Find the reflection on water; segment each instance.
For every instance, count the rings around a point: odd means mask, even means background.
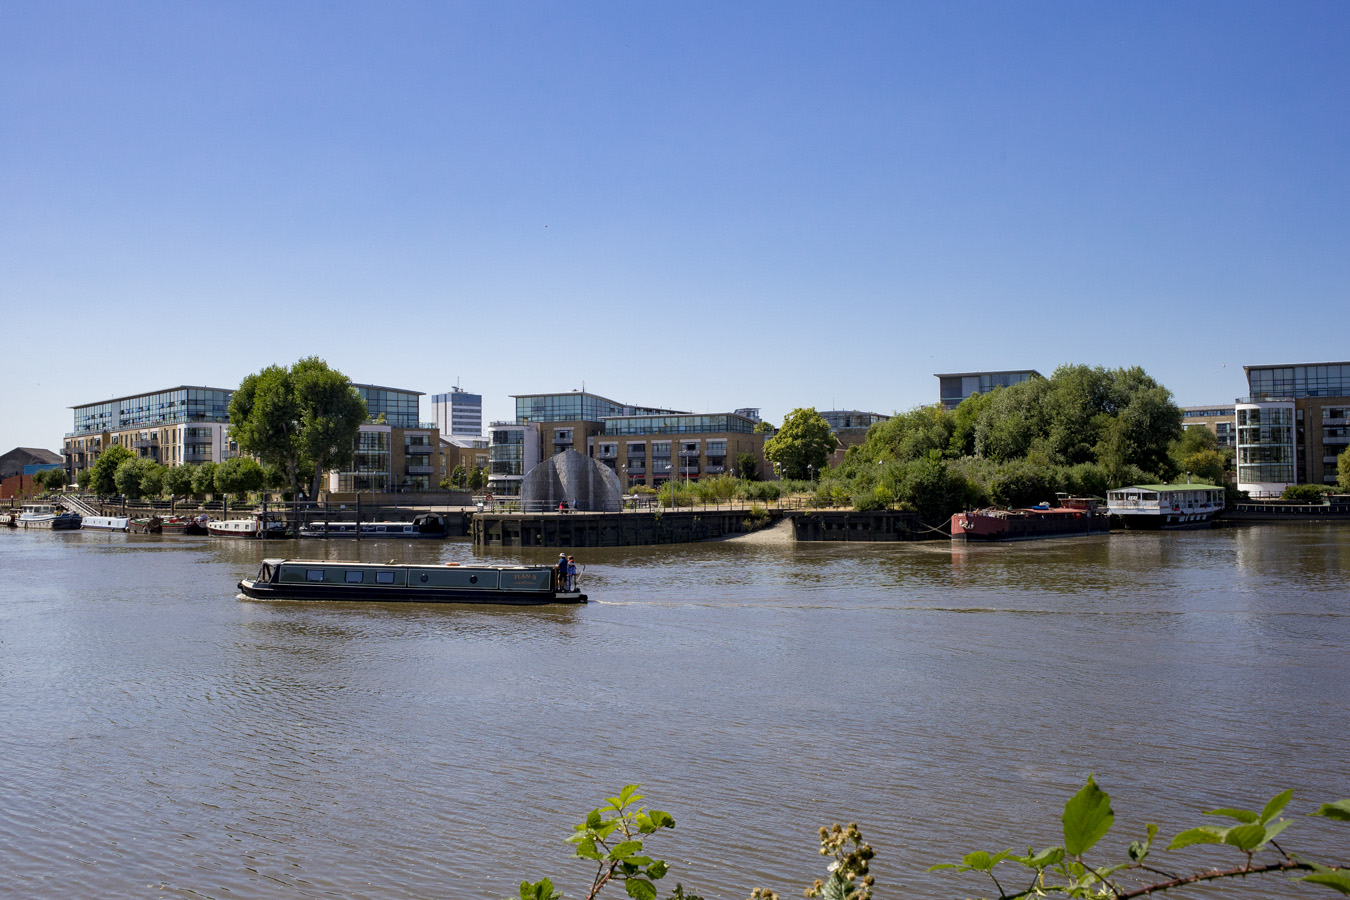
[[[475,558],[466,541],[255,541],[102,534],[0,534],[0,685],[0,787],[7,799],[0,825],[13,896],[122,895],[393,898],[510,895],[519,879],[550,875],[574,896],[584,877],[562,840],[590,803],[633,781],[680,823],[662,847],[679,881],[710,896],[744,896],[755,883],[794,893],[816,875],[815,825],[857,819],[882,853],[875,869],[889,896],[957,896],[963,884],[923,869],[976,847],[1055,841],[1058,807],[1090,771],[1114,794],[1119,826],[1192,824],[1197,809],[1258,801],[1289,785],[1310,801],[1350,795],[1343,692],[1350,670],[1349,530],[1320,524],[1108,537],[992,546],[722,543],[579,551],[591,605],[540,608],[256,602],[239,599],[234,586],[267,556],[447,563]],[[552,562],[556,550],[496,551],[503,562]]]

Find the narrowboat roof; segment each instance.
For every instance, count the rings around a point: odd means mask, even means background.
[[[524,569],[537,568],[553,568],[551,564],[545,563],[529,565],[507,565],[491,563],[424,563],[392,561],[386,563],[351,560],[314,560],[286,558],[264,558],[261,563],[273,566],[286,564],[318,566],[322,565],[348,567],[354,566],[391,567],[439,568],[448,566],[458,568]]]

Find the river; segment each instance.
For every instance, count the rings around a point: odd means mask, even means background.
[[[631,782],[678,823],[647,846],[673,864],[661,897],[677,882],[710,898],[743,898],[759,884],[792,898],[821,873],[816,826],[855,820],[875,847],[879,897],[956,897],[989,890],[977,880],[924,870],[968,851],[1057,843],[1061,805],[1091,772],[1113,797],[1117,826],[1104,843],[1115,855],[1152,820],[1170,832],[1201,823],[1200,811],[1218,806],[1256,806],[1286,786],[1295,789],[1294,813],[1349,795],[1350,527],[1277,525],[957,548],[944,544],[791,544],[755,540],[578,552],[590,605],[540,608],[262,603],[238,598],[235,585],[264,555],[463,562],[474,557],[466,542],[276,542],[88,533],[0,532],[0,848],[0,895],[14,897],[331,898],[515,897],[520,879],[547,876],[572,899],[582,897],[589,873],[564,840],[588,809]],[[1344,831],[1301,817],[1286,835],[1289,847],[1345,847]],[[501,561],[551,561],[557,551],[493,555]],[[1275,883],[1241,896],[1273,896]]]

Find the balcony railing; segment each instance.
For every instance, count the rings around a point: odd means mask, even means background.
[[[133,446],[136,449],[157,448],[159,444],[158,438],[154,438],[150,439],[141,439],[134,441]]]
[[[618,455],[617,450],[611,449],[597,449],[595,456],[596,459],[617,459]]]
[[[410,456],[427,456],[432,454],[433,450],[429,445],[407,445],[405,448],[405,455]]]
[[[679,467],[679,474],[684,475],[692,475],[699,474],[700,470],[698,465],[692,465],[690,466],[683,466]]]
[[[705,466],[705,472],[708,474],[721,474],[725,472],[725,466],[721,465],[710,465]]]
[[[696,449],[694,450],[681,449],[678,453],[681,458],[692,458],[700,456],[700,451]]]
[[[405,470],[406,474],[413,475],[429,475],[434,473],[434,467],[427,465],[406,465]]]

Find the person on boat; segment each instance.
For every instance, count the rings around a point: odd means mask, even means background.
[[[566,590],[568,565],[567,558],[565,553],[560,553],[557,564],[557,580],[558,590]]]
[[[570,593],[575,591],[576,577],[578,572],[574,557],[568,555],[567,560],[567,589]]]

